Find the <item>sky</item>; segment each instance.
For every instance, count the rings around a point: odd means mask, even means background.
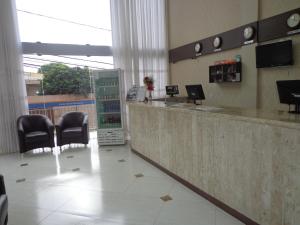
[[[111,36],[110,5],[110,0],[16,0],[17,7],[20,36],[22,42],[34,42],[53,43],[76,44],[106,45],[111,46],[112,41]],[[25,56],[24,61],[25,63],[36,64],[44,64],[49,62],[38,60],[28,59],[28,57],[33,58],[39,58],[53,60],[61,60],[67,62],[71,62],[75,64],[85,64],[103,68],[111,68],[112,66],[104,64],[82,62],[77,60],[73,61],[69,59],[62,59],[57,57],[47,56]],[[112,63],[112,57],[82,57],[86,60],[101,61]],[[83,26],[48,18],[31,14],[32,13],[39,14],[47,16],[75,22],[92,26],[94,27]],[[36,72],[36,69],[25,67],[25,71]],[[92,27],[102,28],[104,29],[97,29]]]

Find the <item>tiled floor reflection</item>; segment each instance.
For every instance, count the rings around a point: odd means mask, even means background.
[[[4,175],[9,199],[9,225],[148,225],[241,225],[241,223],[174,180],[140,158],[131,153],[128,146],[108,147],[98,148],[96,136],[93,132],[87,149],[80,145],[64,147],[61,154],[56,148],[53,152],[36,150],[35,153],[26,153],[23,158],[18,154],[0,155],[0,173]],[[159,198],[163,196],[171,196],[172,200],[163,201]]]

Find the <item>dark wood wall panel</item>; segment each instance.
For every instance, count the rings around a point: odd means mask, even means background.
[[[178,61],[188,59],[193,59],[205,55],[223,51],[240,47],[243,45],[248,44],[245,40],[243,36],[243,32],[246,27],[249,26],[253,27],[255,29],[255,33],[253,39],[249,42],[254,44],[257,40],[257,22],[252,22],[254,23],[247,24],[237,28],[221,33],[204,39],[196,41],[192,43],[173,49],[169,50],[169,61],[174,63]],[[222,38],[222,44],[219,49],[215,49],[213,45],[213,39],[218,36]],[[195,44],[199,42],[202,44],[202,49],[201,55],[196,55],[194,48]]]
[[[291,14],[296,13],[300,13],[300,8],[297,9],[293,10],[292,10],[288,12],[281,14],[262,20],[258,22],[258,31],[259,29],[258,37],[258,41],[261,42],[272,40],[292,35],[299,34],[300,32],[294,32],[296,33],[290,32],[294,30],[290,28],[289,28],[287,24],[287,20]]]
[[[300,13],[300,8],[298,8],[293,10],[259,21],[248,24],[242,26],[210,37],[187,44],[174,49],[169,50],[169,62],[172,63],[187,59],[194,59],[201,56],[205,55],[219,52],[240,47],[244,45],[251,44],[258,42],[262,42],[279,38],[297,34],[300,34],[300,28],[292,29],[287,26],[287,18],[294,13]],[[249,41],[246,41],[243,36],[243,31],[247,26],[251,26],[255,29],[255,33],[253,39]],[[213,46],[213,41],[216,36],[222,37],[222,46],[216,50]],[[202,43],[202,50],[201,54],[196,55],[194,48],[195,44],[199,42]]]

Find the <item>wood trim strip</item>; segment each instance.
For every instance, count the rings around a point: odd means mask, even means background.
[[[175,63],[176,62],[187,59],[194,59],[201,56],[214,53],[223,51],[240,47],[244,45],[252,44],[257,42],[257,22],[253,22],[225,32],[216,35],[200,40],[194,42],[174,49],[169,50],[169,62]],[[243,31],[247,26],[251,26],[255,29],[255,33],[252,39],[247,42],[243,36]],[[213,39],[218,36],[222,38],[222,44],[220,48],[216,50],[213,46]],[[202,49],[201,55],[196,55],[194,48],[195,44],[199,42],[202,44]]]
[[[177,175],[163,167],[159,164],[140,153],[132,148],[131,147],[131,151],[135,154],[143,159],[156,167],[176,180],[191,190],[198,194],[226,212],[237,219],[243,223],[247,225],[260,225],[254,221],[241,213],[234,209],[207,193]]]

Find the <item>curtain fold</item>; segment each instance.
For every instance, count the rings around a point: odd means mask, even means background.
[[[18,151],[18,142],[16,124],[17,117],[27,112],[26,92],[22,61],[22,55],[21,44],[19,38],[16,10],[15,1],[13,0],[1,0],[0,3],[0,154],[14,152]]]
[[[165,93],[165,86],[168,80],[168,53],[166,27],[166,0],[111,0],[112,45],[113,51],[114,63],[115,67],[123,69],[125,74],[125,94],[132,85],[144,86],[143,81],[144,76],[152,76],[154,79],[154,97],[161,96]]]

